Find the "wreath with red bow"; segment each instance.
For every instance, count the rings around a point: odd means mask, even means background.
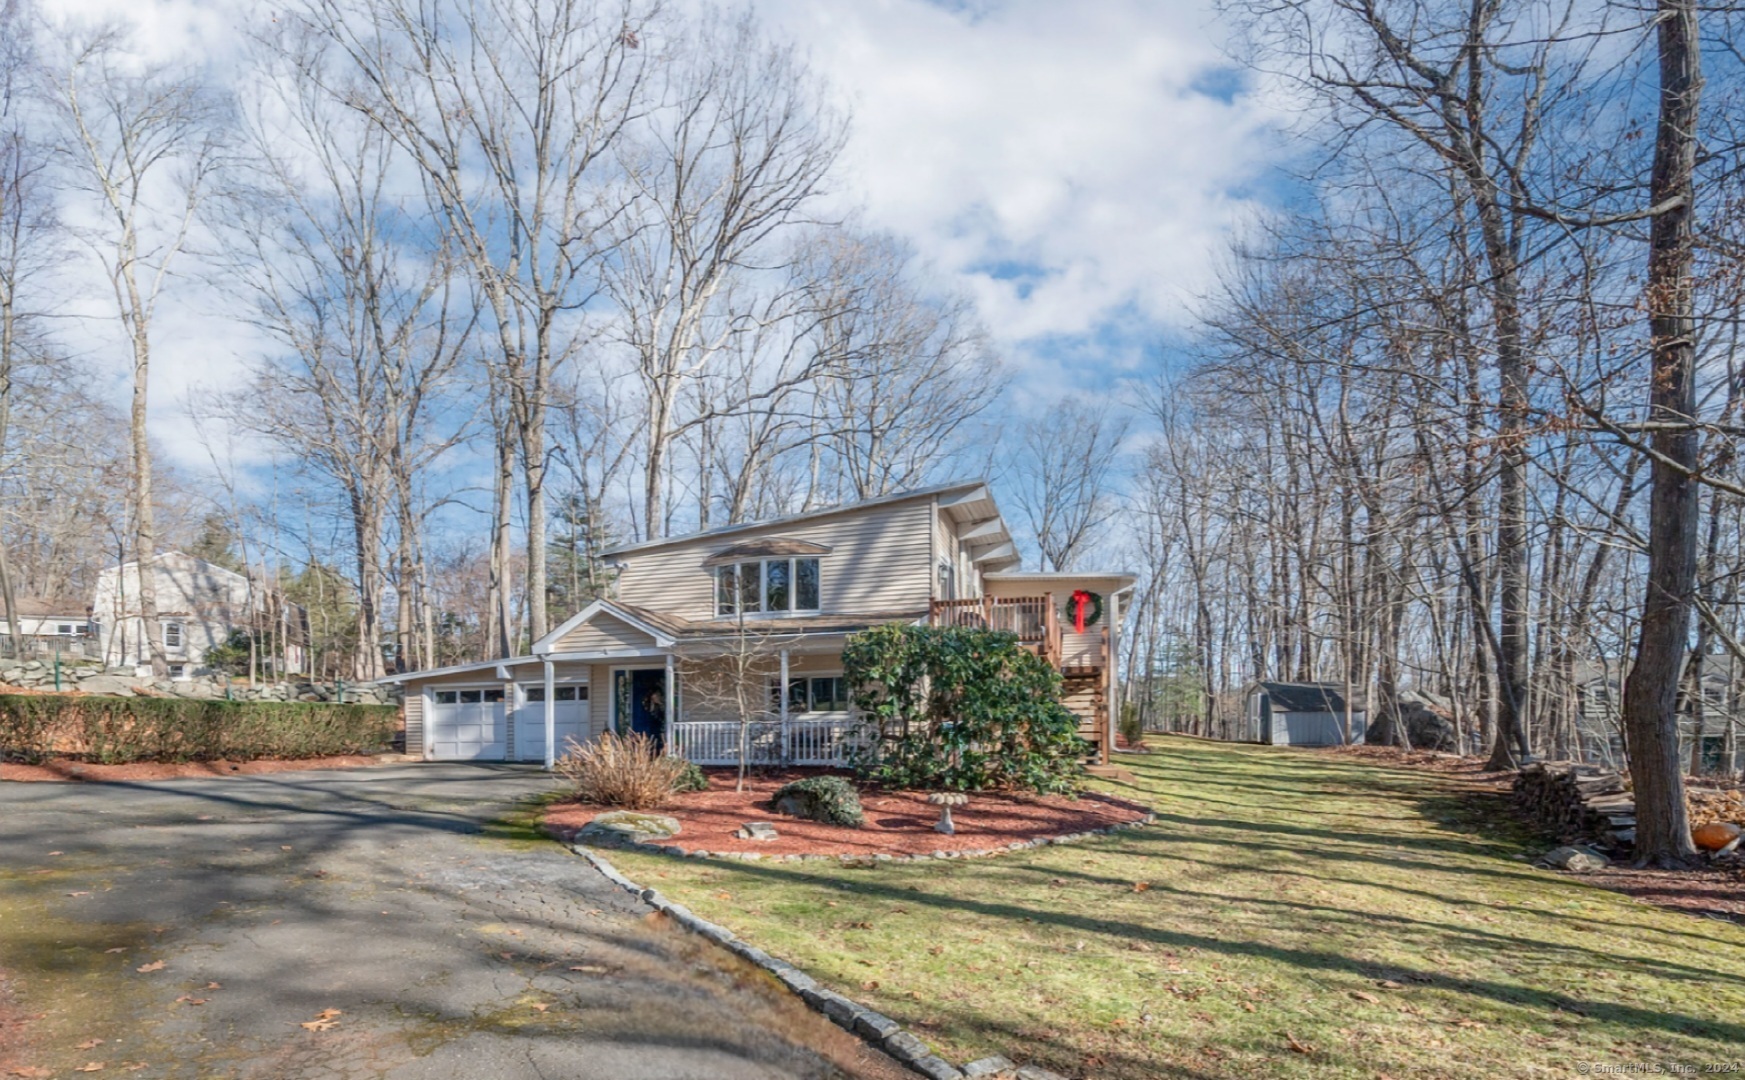
[[[1079,588],[1069,595],[1063,614],[1066,620],[1072,625],[1074,632],[1082,634],[1087,628],[1099,622],[1103,614],[1103,596]]]

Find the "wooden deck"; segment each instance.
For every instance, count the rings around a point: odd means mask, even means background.
[[[989,629],[1014,633],[1022,646],[1034,651],[1063,674],[1062,703],[1080,719],[1080,735],[1093,744],[1098,761],[1107,765],[1110,755],[1110,732],[1113,726],[1109,712],[1111,667],[1108,626],[1103,624],[1099,635],[1101,640],[1095,663],[1084,663],[1082,655],[1074,658],[1076,662],[1067,665],[1058,606],[1053,592],[1042,596],[936,600],[931,603],[930,620],[933,626]]]

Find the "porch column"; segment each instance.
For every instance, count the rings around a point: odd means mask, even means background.
[[[677,720],[676,677],[674,659],[670,651],[665,657],[665,688],[662,737],[669,751],[672,744],[672,726]]]
[[[780,669],[780,679],[778,697],[782,744],[782,756],[784,765],[792,760],[789,730],[789,664],[790,654],[788,649],[784,647],[779,651]]]
[[[556,756],[555,751],[555,705],[554,682],[554,663],[548,659],[543,664],[543,682],[544,688],[543,719],[545,735],[545,770],[550,771],[554,770]]]

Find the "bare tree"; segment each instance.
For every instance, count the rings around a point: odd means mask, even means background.
[[[389,133],[414,164],[484,297],[495,342],[492,381],[508,396],[510,428],[523,475],[529,632],[536,639],[548,631],[546,480],[549,454],[546,426],[554,372],[573,353],[578,337],[575,326],[596,286],[599,229],[616,215],[595,175],[621,134],[642,109],[653,5],[637,0],[598,4],[583,0],[542,0],[518,4],[392,0],[301,0],[301,14],[308,26],[343,49],[358,80],[341,91],[349,103]],[[506,549],[495,556],[505,566],[510,560]]]
[[[786,695],[788,691],[778,680],[782,670],[780,651],[783,640],[774,629],[747,620],[742,610],[725,639],[684,657],[677,668],[688,713],[724,713],[737,721],[737,791],[742,791],[751,761],[753,724],[769,721],[779,702],[772,703],[772,693]]]
[[[384,541],[390,522],[398,520],[398,577],[415,577],[407,519],[422,516],[413,502],[416,474],[432,466],[465,434],[465,410],[447,399],[476,315],[475,299],[443,230],[430,230],[414,202],[390,194],[389,177],[405,163],[384,131],[329,94],[331,53],[321,38],[287,32],[262,40],[258,67],[260,97],[247,108],[249,186],[236,185],[232,274],[251,288],[256,323],[281,349],[260,359],[251,383],[228,403],[231,423],[255,430],[289,451],[298,468],[328,477],[341,487],[356,571],[357,625],[351,676],[365,681],[383,675]],[[407,648],[409,611],[402,611],[401,649]]]
[[[607,263],[606,288],[618,311],[620,333],[647,396],[643,458],[642,527],[648,537],[665,531],[672,446],[691,428],[738,406],[730,401],[688,418],[679,412],[686,392],[735,338],[792,309],[768,296],[784,284],[780,271],[786,230],[806,224],[841,147],[842,130],[824,110],[815,83],[792,47],[769,43],[749,15],[731,21],[712,17],[674,45],[676,57],[663,68],[659,107],[652,111],[641,136],[620,146],[619,161],[629,193],[627,210],[614,226],[613,258]]]
[[[1081,557],[1102,539],[1101,532],[1119,510],[1115,468],[1131,425],[1130,418],[1112,412],[1110,408],[1072,400],[1025,425],[1013,479],[1016,500],[1040,552],[1039,570],[1068,571],[1076,568]]]
[[[32,353],[28,346],[34,323],[31,293],[40,290],[52,265],[55,232],[58,228],[47,183],[48,147],[32,132],[27,112],[27,95],[33,81],[32,13],[23,0],[0,0],[0,460],[8,453],[15,382]],[[16,645],[21,633],[14,575],[7,543],[0,539],[0,600],[11,640]]]
[[[1648,573],[1636,659],[1625,685],[1624,711],[1637,813],[1636,858],[1643,865],[1678,866],[1694,855],[1685,806],[1677,705],[1689,636],[1701,521],[1697,476],[1702,436],[1697,423],[1696,332],[1693,297],[1695,177],[1703,80],[1698,29],[1698,7],[1694,0],[1659,0],[1656,17],[1660,81],[1659,110],[1649,201],[1653,209],[1645,297],[1652,335],[1648,416],[1653,454],[1648,532]]]
[[[50,76],[68,131],[68,154],[79,186],[98,203],[100,223],[81,232],[102,263],[113,290],[117,315],[132,355],[130,514],[132,518],[131,552],[138,568],[140,612],[154,674],[168,675],[151,569],[156,556],[152,453],[147,427],[153,321],[174,263],[184,251],[222,163],[225,105],[193,72],[166,65],[142,65],[127,54],[123,36],[111,27],[89,31],[68,29],[65,56]]]

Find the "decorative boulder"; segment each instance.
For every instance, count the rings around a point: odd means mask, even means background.
[[[1556,869],[1562,869],[1577,873],[1601,870],[1609,866],[1609,860],[1591,849],[1579,847],[1565,846],[1552,850],[1538,860],[1540,865]]]
[[[838,776],[813,776],[787,784],[777,790],[771,800],[776,813],[859,829],[864,824],[864,814],[855,789],[846,779]]]
[[[746,822],[734,834],[735,838],[764,841],[772,841],[778,838],[779,834],[771,822]]]
[[[681,828],[679,820],[670,816],[634,811],[620,810],[599,814],[576,833],[574,840],[580,843],[620,844],[629,843],[659,843],[677,835]]]
[[[1457,750],[1454,725],[1446,714],[1446,707],[1424,695],[1408,692],[1400,694],[1392,709],[1383,707],[1373,719],[1364,734],[1364,743],[1371,745],[1400,745],[1396,723],[1403,728],[1412,749],[1448,752]]]
[[[1704,825],[1692,831],[1692,839],[1697,847],[1706,851],[1720,851],[1739,839],[1742,832],[1741,827],[1735,824],[1718,822]]]

